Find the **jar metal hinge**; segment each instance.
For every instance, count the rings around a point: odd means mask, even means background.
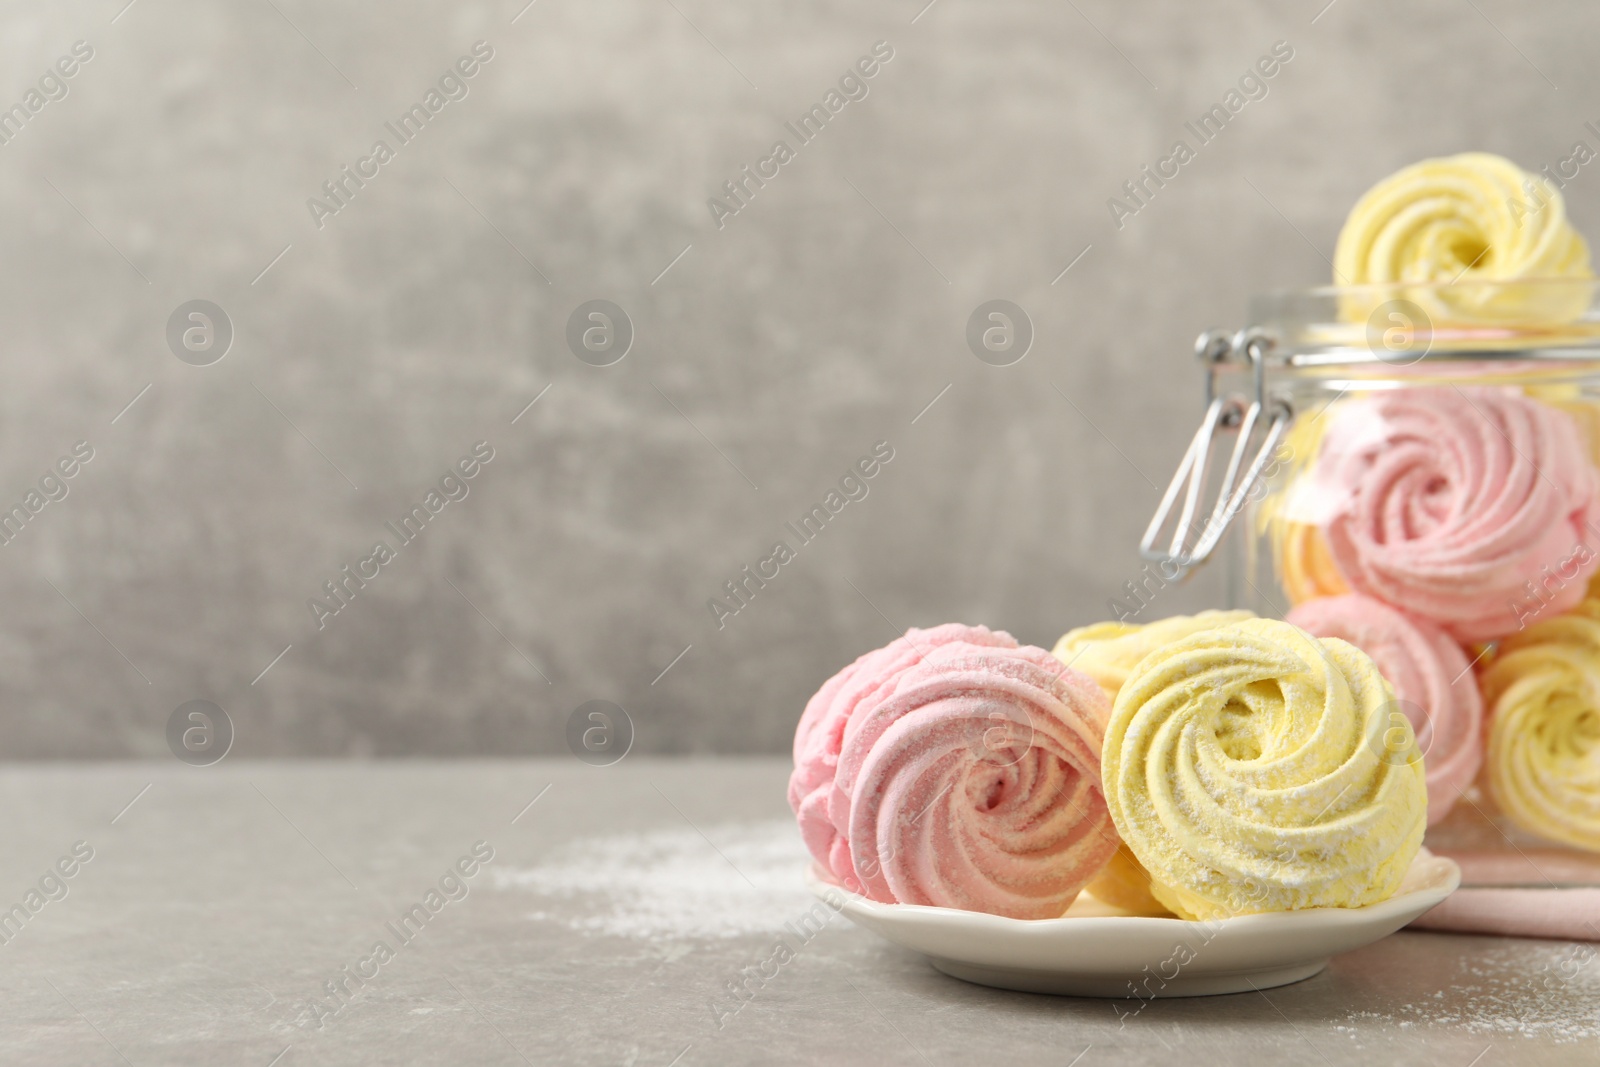
[[[1196,343],[1196,354],[1204,366],[1206,413],[1139,544],[1144,559],[1175,566],[1181,573],[1204,561],[1213,553],[1234,517],[1245,505],[1287,433],[1294,417],[1292,405],[1285,397],[1266,395],[1265,360],[1273,341],[1265,334],[1250,329],[1231,336],[1222,330],[1203,333]],[[1235,439],[1215,498],[1202,525],[1197,526],[1215,453],[1225,434]],[[1218,378],[1225,371],[1241,369],[1246,362],[1254,380],[1254,395],[1218,392]],[[1162,548],[1163,531],[1171,524],[1171,535]],[[1170,521],[1181,497],[1176,523]]]

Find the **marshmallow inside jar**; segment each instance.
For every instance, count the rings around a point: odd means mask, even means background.
[[[1600,745],[1600,684],[1600,645],[1567,636],[1588,630],[1600,571],[1600,301],[1588,248],[1551,181],[1496,155],[1466,153],[1418,162],[1379,180],[1354,205],[1336,244],[1331,285],[1264,293],[1250,303],[1244,329],[1203,335],[1197,347],[1208,405],[1205,418],[1141,547],[1165,581],[1216,558],[1226,570],[1226,607],[1288,621],[1320,638],[1346,640],[1370,656],[1394,691],[1392,712],[1410,724],[1427,780],[1428,848],[1442,851],[1572,849],[1600,852],[1600,834],[1591,832]],[[1538,762],[1552,722],[1561,724],[1559,773]],[[1536,680],[1561,679],[1560,701],[1532,691]],[[1129,598],[1116,613],[1119,621],[1149,606]]]

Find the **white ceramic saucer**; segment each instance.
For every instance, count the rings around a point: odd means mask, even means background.
[[[1359,909],[1332,908],[1240,916],[1210,923],[1128,916],[1083,894],[1059,920],[1022,920],[940,907],[875,903],[831,884],[813,866],[805,876],[811,891],[856,923],[899,945],[925,954],[936,969],[953,977],[988,986],[1039,993],[1140,999],[1221,994],[1271,988],[1310,978],[1325,968],[1331,956],[1366,946],[1394,932],[1445,899],[1459,885],[1460,871],[1453,861],[1421,851],[1394,897]]]

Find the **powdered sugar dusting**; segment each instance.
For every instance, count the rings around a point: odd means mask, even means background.
[[[1567,1043],[1600,1039],[1600,951],[1592,944],[1520,940],[1506,943],[1485,942],[1463,954],[1447,993],[1443,991],[1400,1004],[1386,1012],[1360,1011],[1351,1013],[1339,1030],[1353,1037],[1370,1031],[1373,1021],[1383,1021],[1404,1028],[1425,1027],[1486,1036],[1507,1035]]]
[[[808,857],[793,821],[787,819],[701,827],[705,834],[687,826],[644,833],[596,837],[561,848],[535,868],[493,870],[495,888],[529,891],[547,905],[529,914],[530,918],[561,923],[585,934],[641,939],[728,938],[770,932],[812,902],[800,879]]]

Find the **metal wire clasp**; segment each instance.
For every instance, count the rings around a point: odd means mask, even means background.
[[[1196,340],[1196,354],[1204,366],[1206,413],[1140,542],[1140,555],[1147,560],[1174,565],[1181,572],[1205,561],[1216,548],[1231,521],[1248,500],[1291,425],[1294,413],[1287,399],[1266,397],[1264,361],[1272,340],[1258,331],[1243,331],[1231,337],[1223,331],[1209,331]],[[1235,438],[1215,501],[1202,527],[1195,529],[1213,460],[1213,447],[1223,433]],[[1247,361],[1254,378],[1254,398],[1238,393],[1218,394],[1218,375],[1243,361]],[[1166,548],[1157,548],[1181,493],[1183,502]],[[1267,423],[1264,433],[1259,431],[1264,413]]]

